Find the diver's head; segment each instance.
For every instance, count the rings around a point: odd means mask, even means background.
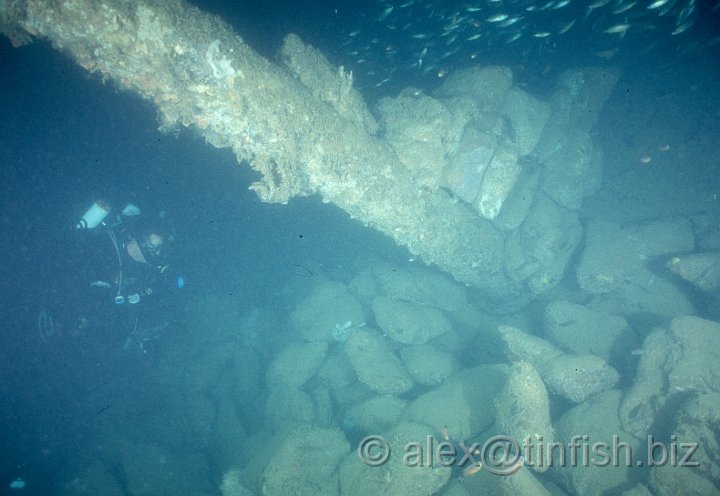
[[[143,236],[140,244],[143,251],[146,255],[152,257],[156,257],[160,256],[164,241],[164,237],[156,232],[152,231]]]

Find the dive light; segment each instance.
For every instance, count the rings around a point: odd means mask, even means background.
[[[101,200],[99,200],[94,202],[92,206],[87,210],[76,225],[76,229],[92,229],[98,226],[107,217],[110,212],[111,208],[107,203]]]

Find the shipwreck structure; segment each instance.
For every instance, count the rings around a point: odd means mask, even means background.
[[[319,194],[325,202],[335,204],[367,226],[379,230],[416,255],[468,285],[481,289],[488,305],[517,306],[557,284],[583,232],[576,213],[583,197],[596,191],[600,181],[600,156],[588,132],[618,76],[612,70],[582,69],[564,74],[551,101],[542,101],[514,85],[509,69],[497,67],[475,68],[453,73],[435,95],[412,89],[381,101],[374,117],[353,85],[352,73],[341,66],[333,68],[320,52],[291,34],[286,37],[277,65],[261,57],[223,21],[180,0],[161,2],[120,0],[24,1],[0,0],[0,30],[17,46],[42,37],[86,69],[152,102],[158,109],[161,131],[183,126],[193,128],[215,147],[231,147],[239,162],[259,171],[261,179],[251,186],[262,201],[285,203],[292,197]]]

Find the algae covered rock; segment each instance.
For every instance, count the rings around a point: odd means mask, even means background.
[[[313,377],[322,365],[329,345],[325,342],[310,342],[306,343],[291,344],[278,353],[273,359],[268,369],[267,376],[267,383],[270,385],[282,384],[297,387],[301,386],[308,380]]]
[[[472,127],[467,127],[456,150],[449,159],[447,165],[442,172],[442,184],[455,194],[459,199],[471,205],[478,195],[484,174],[493,157],[497,142],[497,138],[489,133],[483,133]]]
[[[437,463],[431,464],[425,448],[429,436],[432,436],[432,430],[427,426],[412,422],[404,422],[382,435],[386,444],[382,448],[370,450],[370,457],[380,454],[380,450],[386,450],[389,456],[384,463],[365,463],[358,459],[358,454],[362,453],[361,449],[345,457],[342,462],[339,470],[340,486],[340,494],[380,494],[392,496],[425,495],[429,496],[435,494],[450,480],[452,468],[448,466],[441,466]],[[441,441],[433,438],[433,443],[437,446]],[[422,452],[423,457],[414,456]]]
[[[383,121],[385,139],[409,173],[420,184],[435,188],[439,184],[442,170],[446,163],[445,159],[447,155],[458,143],[465,123],[460,119],[441,101],[413,89],[405,89],[396,97],[387,97],[380,100],[377,109]]]
[[[412,389],[414,382],[403,366],[399,358],[390,350],[382,337],[376,332],[366,327],[355,331],[350,334],[345,344],[345,352],[360,382],[365,384],[374,391],[380,394],[400,395]]]
[[[515,185],[506,198],[499,214],[493,221],[493,225],[501,229],[508,230],[514,230],[521,226],[529,213],[536,197],[540,176],[540,167],[536,158],[530,156],[519,158],[520,173]]]
[[[556,90],[551,99],[551,114],[540,140],[533,152],[544,165],[541,186],[544,192],[560,205],[572,209],[578,209],[584,199],[593,194],[599,189],[602,176],[600,151],[595,147],[590,136],[591,129],[599,115],[602,107],[619,77],[619,71],[606,68],[589,68],[566,70],[559,78]]]
[[[537,496],[550,496],[557,493],[549,490],[542,484],[530,470],[522,468],[515,473],[509,476],[500,477],[498,481],[498,486],[499,494],[503,496],[530,495]]]
[[[400,356],[406,368],[409,373],[417,383],[426,386],[434,386],[439,384],[451,375],[457,368],[457,364],[453,356],[430,345],[421,345],[419,346],[406,346],[400,350]]]
[[[511,134],[518,149],[520,155],[527,155],[534,149],[538,142],[550,114],[550,107],[548,103],[537,98],[517,87],[513,87],[508,93],[500,113],[507,118],[512,128]]]
[[[537,194],[534,204],[523,224],[508,237],[505,263],[507,271],[515,280],[523,281],[534,294],[541,294],[556,286],[564,276],[566,268],[582,236],[582,228],[577,213],[559,206],[544,194]]]
[[[574,402],[580,402],[591,396],[614,386],[619,378],[618,372],[601,358],[593,355],[566,354],[549,342],[515,328],[507,326],[500,326],[499,331],[506,344],[509,355],[515,359],[529,362],[540,375],[551,392],[564,397]]]
[[[324,429],[308,426],[299,428],[291,432],[280,445],[275,447],[274,453],[265,467],[263,474],[263,490],[264,494],[329,495],[338,495],[339,489],[337,466],[350,450],[350,445],[340,429]],[[295,463],[299,463],[297,470],[290,467]],[[311,462],[303,463],[310,458]]]
[[[591,129],[600,115],[602,108],[618,80],[621,74],[619,69],[606,67],[582,67],[565,70],[559,77],[555,92],[551,100],[552,111],[551,122],[587,131]]]
[[[720,287],[720,253],[711,252],[713,253],[695,253],[677,257],[673,257],[666,265],[672,272],[681,277],[703,291],[717,291]]]
[[[225,473],[219,488],[222,496],[254,496],[254,493],[246,487],[245,482],[242,477],[242,471],[234,469]]]
[[[346,414],[342,424],[347,428],[367,433],[375,433],[382,432],[390,428],[399,421],[407,405],[407,401],[393,396],[375,396],[375,397],[351,407]]]
[[[601,183],[601,167],[602,161],[600,153],[594,146],[589,132],[577,129],[553,126],[545,132],[538,151],[544,166],[540,189],[561,206],[575,210],[580,208],[584,199],[597,192]]]
[[[587,307],[566,301],[557,301],[549,304],[545,309],[544,320],[545,333],[557,344],[567,352],[582,354],[593,354],[609,361],[612,357],[620,355],[628,356],[628,350],[632,350],[639,344],[639,340],[635,332],[623,317],[608,314],[596,311]]]
[[[675,284],[649,270],[645,270],[641,273],[637,273],[632,280],[628,279],[615,290],[608,293],[595,295],[587,307],[603,312],[624,315],[635,315],[642,314],[658,316],[662,318],[669,318],[696,313],[695,307],[686,291],[682,290]]]
[[[516,183],[521,171],[517,147],[508,140],[501,142],[495,150],[492,158],[483,176],[477,197],[473,205],[479,214],[486,219],[491,220],[498,216],[505,201]]]
[[[410,302],[451,312],[465,308],[469,304],[465,288],[441,273],[428,268],[418,267],[398,267],[386,264],[382,264],[373,269],[374,278],[379,288],[379,292],[383,295],[394,300]]]
[[[364,321],[364,312],[361,304],[347,289],[344,284],[332,281],[322,281],[314,286],[310,294],[293,309],[290,315],[290,324],[297,335],[307,341],[324,341],[329,342],[334,340],[333,333],[337,324],[342,325],[348,321],[357,325]]]
[[[720,425],[720,393],[699,393],[687,400],[676,414],[675,425],[672,431],[674,439],[665,438],[656,440],[665,442],[666,446],[672,443],[676,451],[675,459],[671,463],[657,464],[651,468],[650,486],[656,495],[667,496],[675,494],[694,494],[701,495],[717,493],[717,485],[720,472],[720,464],[716,455],[720,446],[717,438]],[[678,477],[678,471],[683,473],[683,477]],[[660,455],[656,452],[657,460]]]
[[[520,361],[513,364],[505,386],[495,400],[496,420],[499,431],[505,435],[509,435],[519,443],[526,465],[539,472],[545,472],[549,466],[550,456],[549,448],[554,438],[554,432],[550,419],[550,403],[547,391],[543,382],[537,371],[529,362]],[[531,443],[531,449],[525,450],[526,439]]]
[[[674,404],[669,402],[671,398],[690,393],[720,393],[720,324],[693,316],[683,316],[673,320],[669,330],[659,329],[652,332],[645,340],[641,352],[634,384],[626,394],[620,408],[620,417],[626,430],[637,436],[642,436],[650,430],[660,412],[666,415],[672,413]]]
[[[592,495],[617,494],[633,480],[635,467],[626,465],[628,453],[636,459],[642,451],[642,444],[640,440],[623,431],[617,411],[623,394],[618,390],[609,390],[565,412],[555,424],[556,430],[556,439],[562,443],[565,450],[565,465],[561,464],[560,453],[555,458],[553,471],[568,491],[574,494]],[[578,461],[573,466],[569,466],[571,444],[578,433],[587,437],[587,442],[600,448],[617,462],[601,466],[591,459],[586,461],[582,459],[584,455],[578,447],[575,455]],[[574,442],[578,444],[586,441],[584,437]],[[623,447],[618,443],[627,443],[629,450]],[[619,446],[617,454],[613,452],[613,446]],[[595,461],[602,461],[599,454]],[[605,448],[599,443],[605,443]]]
[[[373,309],[378,326],[391,338],[403,344],[419,345],[425,343],[433,338],[450,331],[452,327],[450,320],[438,309],[413,303],[397,301],[383,296],[378,296],[373,301]]]
[[[652,258],[689,252],[694,248],[694,235],[692,225],[687,219],[680,217],[670,217],[652,221],[628,224],[620,224],[604,221],[592,221],[586,229],[587,241],[577,268],[577,280],[582,289],[596,296],[591,305],[594,308],[612,313],[626,314],[643,312],[673,317],[694,312],[693,306],[685,294],[667,280],[649,269],[647,265]]]
[[[563,351],[559,349],[547,341],[511,326],[504,326],[499,326],[499,332],[507,347],[508,354],[514,359],[531,362],[535,368],[546,369],[555,359],[563,354]]]
[[[672,217],[654,221],[623,225],[607,221],[593,221],[586,228],[587,240],[577,271],[578,284],[588,293],[597,294],[612,291],[629,279],[633,279],[638,274],[642,275],[642,270],[645,266],[645,261],[650,257],[689,252],[694,248],[694,236],[691,223],[686,219],[679,217]]]
[[[342,352],[340,346],[332,350],[328,355],[325,361],[318,371],[316,376],[319,381],[331,390],[341,390],[351,385],[357,379],[352,366],[348,363],[347,356]]]
[[[470,97],[483,112],[495,114],[499,111],[512,87],[513,79],[512,71],[508,67],[494,66],[474,66],[451,72],[443,84],[435,92],[436,96],[445,98],[454,97]]]
[[[312,397],[306,392],[298,388],[286,385],[277,385],[269,389],[265,406],[265,419],[266,423],[275,429],[283,429],[290,425],[301,424],[309,424],[315,422],[316,412],[315,404]]]
[[[615,386],[619,379],[619,373],[599,357],[592,355],[576,355],[566,354],[555,359],[544,372],[543,377],[549,389],[554,393],[564,397],[575,403],[580,403],[590,397]]]
[[[505,365],[483,365],[473,368],[462,370],[440,385],[427,392],[420,395],[409,404],[406,415],[411,420],[431,426],[434,432],[441,432],[445,427],[452,439],[466,439],[490,427],[496,416],[494,405],[489,399],[495,397],[504,386],[508,371]]]

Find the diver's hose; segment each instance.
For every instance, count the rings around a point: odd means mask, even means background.
[[[119,302],[118,298],[121,298],[121,294],[123,278],[123,265],[122,256],[117,238],[112,228],[108,228],[108,234],[112,242],[116,252],[118,259],[119,271],[119,275],[117,281],[117,287],[116,302]]]

